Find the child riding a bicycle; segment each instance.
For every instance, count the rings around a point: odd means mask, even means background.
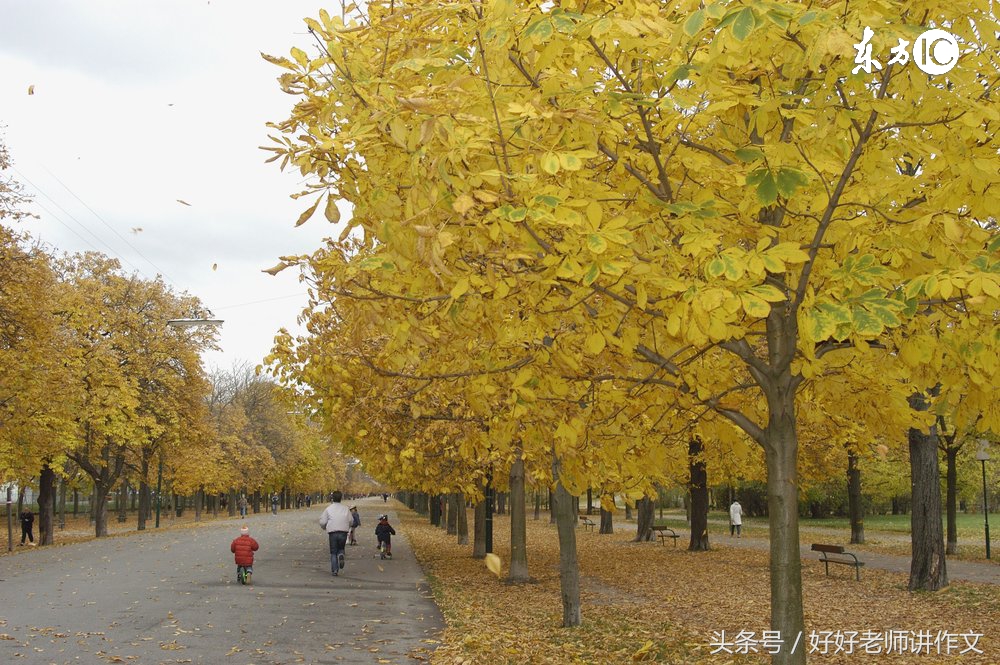
[[[241,535],[233,540],[231,544],[231,551],[235,556],[235,562],[237,566],[237,580],[242,584],[249,584],[253,571],[254,552],[259,549],[259,545],[256,540],[249,536],[249,530],[247,526],[243,525],[240,530]]]
[[[391,535],[396,535],[395,531],[388,521],[388,517],[385,513],[379,516],[379,522],[375,529],[375,533],[378,540],[378,549],[383,552],[384,556],[391,558]]]

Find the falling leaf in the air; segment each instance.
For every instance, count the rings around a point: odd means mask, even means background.
[[[191,206],[191,204],[185,201],[180,199],[176,199],[177,201],[178,202],[186,206]]]
[[[132,226],[131,231],[133,234],[137,234],[143,231],[143,227],[133,227]]]
[[[485,563],[487,568],[498,577],[501,575],[502,570],[502,566],[500,557],[492,552],[485,555]]]
[[[34,87],[36,87],[32,84],[33,85],[29,85],[28,90],[28,95],[34,95]]]
[[[217,263],[213,263],[212,268],[213,271],[215,271],[218,269],[218,265]]]

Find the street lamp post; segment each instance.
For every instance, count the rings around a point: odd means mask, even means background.
[[[990,458],[988,451],[989,441],[984,438],[979,441],[979,448],[976,454],[976,459],[980,461],[982,465],[983,491],[984,497],[983,501],[984,509],[985,544],[986,558],[991,559],[990,542],[990,535],[988,517],[989,506],[987,492],[986,463]]]
[[[217,326],[222,324],[224,320],[218,319],[192,318],[180,318],[165,321],[167,326],[179,329],[207,325]],[[160,528],[160,521],[162,497],[161,491],[162,483],[163,459],[163,452],[161,447],[159,458],[157,480],[155,520],[155,528]]]

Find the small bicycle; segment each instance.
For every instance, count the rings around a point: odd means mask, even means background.
[[[240,584],[245,585],[250,584],[252,576],[252,571],[246,566],[237,566],[237,577]]]
[[[380,559],[384,560],[388,558],[391,559],[391,554],[387,552],[386,544],[384,541],[380,541],[378,547],[380,555]]]

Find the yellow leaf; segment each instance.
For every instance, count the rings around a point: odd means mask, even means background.
[[[591,355],[596,355],[603,351],[606,345],[605,339],[602,333],[598,332],[594,332],[585,339],[585,350]]]
[[[488,570],[498,577],[502,574],[502,563],[500,557],[493,553],[487,553],[485,557],[485,564]]]
[[[493,203],[497,201],[499,197],[493,192],[486,190],[480,190],[473,191],[473,196],[478,200],[484,203]]]
[[[560,162],[558,156],[552,153],[547,153],[540,159],[540,164],[543,171],[553,175],[557,173],[560,169]]]
[[[602,208],[600,203],[596,201],[591,201],[587,206],[585,212],[588,221],[592,230],[596,230],[599,228],[602,216]]]
[[[276,275],[288,267],[290,266],[284,262],[280,262],[271,268],[263,270],[261,271],[269,274],[273,276]]]
[[[314,204],[302,213],[296,222],[295,227],[302,225],[304,223],[313,215],[317,208],[322,197],[318,197]]]
[[[34,93],[34,86],[33,84],[28,86],[28,95],[33,95]]]
[[[454,200],[451,207],[459,214],[463,215],[475,206],[475,202],[472,196],[463,193]]]
[[[785,263],[803,263],[809,260],[809,255],[801,249],[800,244],[796,242],[783,242],[772,247],[764,253],[765,257],[776,259]]]
[[[459,279],[450,291],[450,296],[456,299],[462,296],[469,290],[470,286],[469,279],[464,277]]]
[[[632,658],[634,661],[638,661],[645,660],[650,653],[652,649],[653,645],[653,641],[647,641],[644,645],[633,654]]]
[[[331,196],[328,196],[325,211],[325,216],[330,223],[338,223],[341,218],[340,212],[335,199]]]

